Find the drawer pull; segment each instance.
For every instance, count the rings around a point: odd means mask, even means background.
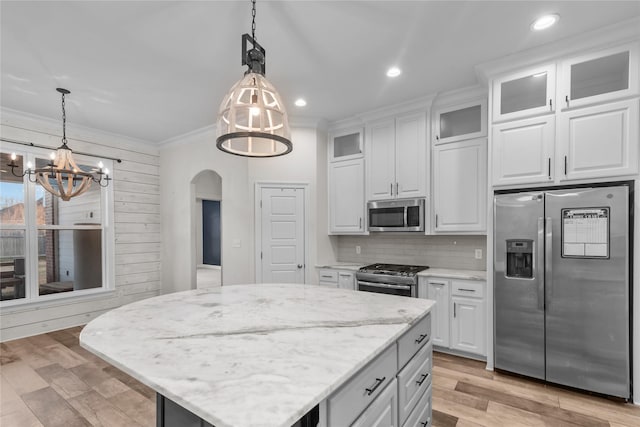
[[[429,376],[428,372],[427,374],[422,374],[420,380],[419,380],[415,382],[419,385],[417,386],[421,386],[424,382]]]
[[[423,342],[427,337],[428,339],[428,334],[421,334],[418,339],[415,340],[415,343],[419,344]]]
[[[329,275],[323,275],[320,277],[325,278],[333,278],[333,276]]]
[[[426,427],[430,424],[431,418],[430,416],[425,422],[421,422],[420,425]]]
[[[475,290],[474,289],[458,288],[459,291],[471,292],[475,292]]]
[[[382,377],[384,378],[376,378],[376,382],[374,386],[371,389],[367,388],[365,390],[367,393],[367,395],[371,395],[386,379],[386,377]]]

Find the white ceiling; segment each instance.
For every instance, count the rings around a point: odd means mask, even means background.
[[[55,119],[60,119],[60,99],[55,87],[69,88],[67,111],[69,129],[74,123],[157,143],[215,123],[219,103],[232,84],[242,77],[245,68],[241,66],[241,35],[251,29],[250,1],[4,1],[0,2],[1,45],[1,106]],[[518,51],[542,45],[640,15],[640,1],[257,1],[256,37],[267,52],[266,77],[280,90],[290,116],[334,120],[429,94],[475,84],[474,66]],[[559,24],[546,32],[532,33],[528,26],[538,15],[551,12],[562,15]],[[393,64],[402,68],[404,74],[392,81],[384,73]],[[302,109],[292,105],[296,97],[304,97],[309,104]]]

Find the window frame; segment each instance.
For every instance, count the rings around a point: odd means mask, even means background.
[[[4,310],[23,307],[49,306],[67,304],[71,300],[89,299],[115,293],[115,250],[113,181],[106,187],[100,187],[100,207],[101,225],[38,225],[36,214],[36,183],[31,182],[26,174],[23,178],[24,192],[24,224],[1,224],[0,228],[4,230],[25,230],[25,297],[0,301],[0,307]],[[101,229],[102,271],[102,286],[98,288],[84,289],[43,295],[39,295],[38,260],[38,231],[43,230],[87,230],[89,229]],[[1,152],[9,154],[14,153],[23,157],[24,166],[29,161],[36,165],[36,158],[47,159],[49,154],[52,150],[3,142]],[[100,160],[110,172],[110,177],[113,178],[113,161],[108,159],[98,159],[91,156],[74,154],[74,158],[80,164],[88,165],[95,164]]]

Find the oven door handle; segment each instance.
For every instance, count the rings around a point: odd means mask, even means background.
[[[411,290],[411,286],[409,285],[399,285],[382,283],[378,283],[358,280],[358,285],[362,284],[368,286],[382,288],[386,289],[405,290]]]

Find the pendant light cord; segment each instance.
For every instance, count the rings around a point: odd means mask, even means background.
[[[256,4],[256,0],[252,0],[252,36],[253,40],[256,40],[255,33],[256,25],[255,20],[256,14],[256,10],[255,6]]]
[[[67,140],[66,139],[66,120],[65,101],[65,93],[62,93],[62,110],[63,130],[63,137],[62,139],[63,145],[66,145]]]

